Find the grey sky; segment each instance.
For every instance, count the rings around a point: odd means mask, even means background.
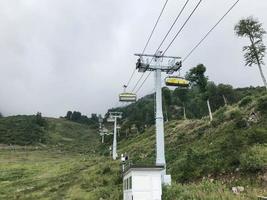
[[[40,111],[47,116],[64,116],[67,110],[78,110],[86,114],[95,113],[104,113],[108,108],[119,105],[117,96],[122,90],[122,85],[126,83],[135,65],[136,59],[132,54],[141,52],[163,4],[165,0],[47,0],[0,0],[0,110],[4,115],[25,114],[32,114]],[[183,66],[183,73],[199,63],[206,64],[208,77],[217,83],[229,83],[236,87],[263,85],[257,68],[244,67],[242,48],[248,41],[237,38],[234,34],[233,27],[240,18],[252,15],[259,19],[267,31],[267,0],[262,0],[241,0],[239,4],[189,59]],[[188,52],[228,9],[235,0],[203,0],[203,2],[193,17],[167,53],[168,55],[185,56]],[[170,0],[148,48],[146,53],[153,53],[183,4],[186,0]],[[198,0],[192,0],[163,47],[163,50]],[[141,96],[153,90],[153,77],[152,75],[137,96]],[[141,74],[136,73],[129,87],[131,89]],[[267,71],[265,66],[265,76]]]

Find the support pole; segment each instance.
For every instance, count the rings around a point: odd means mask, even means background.
[[[156,118],[155,116],[156,124],[156,165],[160,165],[166,167],[165,155],[164,138],[164,124],[162,108],[162,97],[161,78],[161,70],[159,65],[158,64],[158,69],[155,70],[155,74],[156,96]]]
[[[114,127],[113,142],[113,150],[112,154],[113,160],[116,160],[117,156],[117,117],[114,117]]]
[[[102,136],[102,143],[104,143],[104,133]]]
[[[211,110],[210,103],[209,99],[207,99],[207,104],[209,112],[210,120],[211,121],[213,121],[213,118]]]

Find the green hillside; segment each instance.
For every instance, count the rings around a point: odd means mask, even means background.
[[[174,119],[165,123],[165,133],[167,170],[172,176],[172,186],[164,188],[164,200],[193,199],[200,200],[204,199],[213,200],[217,199],[244,200],[257,199],[257,195],[266,195],[266,184],[267,156],[267,96],[264,92],[260,91],[251,93],[235,104],[220,107],[214,114],[214,120],[210,123],[208,118],[181,120]],[[120,161],[111,161],[108,149],[112,141],[112,136],[106,137],[106,144],[101,144],[97,130],[92,127],[62,119],[45,118],[45,123],[36,123],[36,116],[17,116],[0,118],[0,199],[82,199],[97,200],[101,198],[105,200],[122,200],[122,178],[120,170]],[[154,126],[149,126],[141,133],[132,133],[126,137],[124,133],[119,136],[118,154],[127,152],[131,162],[136,164],[145,163],[154,163],[155,157],[155,133]],[[239,195],[233,194],[231,190],[232,186],[243,186],[246,190]]]
[[[245,97],[237,104],[222,107],[214,113],[214,121],[210,123],[208,117],[198,120],[178,120],[171,121],[165,124],[165,131],[167,170],[172,176],[172,180],[177,183],[166,190],[172,195],[167,195],[166,199],[173,199],[181,193],[185,195],[183,199],[233,199],[234,197],[229,194],[220,194],[217,190],[222,190],[229,191],[229,188],[238,185],[247,186],[243,199],[255,199],[256,194],[264,193],[264,184],[261,178],[266,171],[267,166],[267,96],[262,93],[257,95]],[[134,163],[154,163],[155,157],[155,132],[154,127],[150,127],[144,134],[135,135],[121,141],[119,147],[121,153],[126,152],[129,154]],[[214,184],[209,182],[209,180],[218,180]],[[189,184],[184,187],[180,183]],[[192,190],[191,194],[186,190]],[[197,185],[198,181],[201,185]],[[207,195],[207,191],[211,196]]]
[[[13,116],[13,117],[0,118],[0,199],[79,199],[98,199],[102,197],[106,199],[117,199],[121,194],[121,177],[119,171],[119,164],[99,154],[104,147],[100,144],[98,135],[96,131],[88,126],[63,119],[45,118],[45,126],[39,126],[36,122],[36,116]],[[31,127],[36,127],[36,129],[31,129]],[[40,138],[46,138],[41,141]]]
[[[23,115],[18,115],[20,116],[15,116],[0,118],[0,144],[20,145],[22,146],[27,145],[43,147],[56,148],[56,149],[76,151],[83,152],[83,153],[90,152],[95,152],[99,145],[98,140],[98,136],[95,128],[93,128],[90,126],[82,124],[69,121],[63,118],[62,119],[48,118],[42,118],[42,123],[39,123],[36,115],[27,116]]]

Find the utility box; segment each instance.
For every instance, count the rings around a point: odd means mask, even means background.
[[[123,200],[161,200],[162,192],[162,172],[165,168],[162,166],[131,166],[125,170],[123,176]]]

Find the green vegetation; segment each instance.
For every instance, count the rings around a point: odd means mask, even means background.
[[[39,143],[46,143],[48,138],[46,134],[47,124],[46,126],[46,121],[42,118],[40,114],[39,114],[35,116],[24,116],[4,117],[0,118],[0,143],[9,144],[27,145]]]
[[[32,132],[29,133],[24,127],[32,126],[36,126],[36,116],[15,116],[11,117],[2,118],[0,122],[1,130],[0,134],[1,138],[0,142],[0,199],[34,199],[101,199],[121,199],[121,181],[120,168],[118,162],[114,162],[110,159],[101,155],[101,152],[107,147],[101,146],[96,130],[91,128],[87,125],[72,122],[65,119],[61,119],[45,118],[46,126],[41,132],[46,139],[44,143],[34,140],[30,143],[28,143],[32,136]],[[21,135],[23,146],[19,146],[19,139],[13,140],[13,145],[9,146],[11,139],[6,143],[2,138],[12,138],[13,133],[17,136]]]
[[[245,200],[256,199],[256,195],[266,195],[262,178],[267,168],[267,117],[266,113],[267,95],[262,90],[252,89],[246,90],[240,89],[239,93],[242,100],[236,103],[221,106],[213,115],[214,119],[211,123],[208,118],[180,120],[173,119],[165,123],[165,134],[167,170],[172,176],[172,186],[164,188],[164,200],[187,199],[241,199]],[[106,136],[106,144],[101,144],[97,131],[94,127],[64,119],[43,118],[39,115],[33,116],[23,116],[5,117],[0,119],[0,164],[0,199],[88,199],[97,200],[122,199],[122,180],[119,162],[110,160],[108,148],[112,141],[112,136]],[[154,126],[149,126],[141,133],[132,133],[126,137],[123,133],[119,138],[118,153],[127,153],[131,161],[136,164],[154,164],[155,158],[155,133]],[[233,194],[230,188],[234,186],[245,186],[245,191],[239,195]],[[147,101],[142,100],[136,105]],[[29,129],[33,126],[37,129]]]
[[[222,107],[214,113],[214,120],[211,124],[206,117],[200,120],[174,120],[165,124],[166,155],[167,165],[167,169],[172,176],[173,181],[177,183],[170,188],[165,188],[173,194],[165,197],[172,200],[176,195],[178,199],[235,199],[229,188],[238,185],[248,185],[247,191],[241,199],[255,199],[256,193],[262,193],[264,186],[260,178],[263,173],[266,173],[267,163],[267,119],[265,114],[266,99],[267,95],[256,95],[251,97],[250,101],[240,108],[241,102],[237,104]],[[150,127],[145,133],[136,136],[132,135],[128,138],[121,141],[119,146],[120,152],[127,152],[134,163],[154,162],[155,154],[154,150],[155,140],[154,127]],[[216,183],[210,183],[205,193],[206,182],[202,183],[198,183],[201,179],[216,180]],[[179,182],[185,184],[180,186]],[[205,189],[197,190],[202,187]],[[181,193],[185,195],[180,197]]]
[[[98,123],[98,118],[96,114],[91,114],[91,118],[89,118],[85,115],[82,115],[81,112],[75,111],[71,112],[73,111],[68,111],[65,117],[64,118],[71,121],[79,123],[88,125],[93,126],[96,128]]]
[[[248,88],[240,88],[234,89],[231,85],[221,84],[216,85],[214,82],[208,80],[208,78],[205,74],[207,68],[201,64],[187,71],[186,77],[191,83],[191,87],[188,89],[177,88],[173,90],[166,87],[162,88],[164,118],[166,122],[171,120],[192,119],[200,119],[208,115],[209,113],[207,102],[209,102],[212,113],[215,112],[226,105],[233,105],[237,103],[242,99],[242,100],[239,104],[240,108],[249,104],[252,100],[252,98],[258,97],[266,92],[264,88],[259,87],[255,88],[252,87]],[[150,94],[142,98],[137,102],[124,107],[114,108],[111,109],[107,112],[116,111],[123,112],[123,118],[121,122],[123,131],[128,133],[135,132],[131,130],[133,125],[135,125],[139,132],[144,132],[144,130],[154,124],[154,94]],[[108,117],[108,112],[105,116]]]
[[[1,162],[0,169],[0,199],[23,199],[27,200],[46,199],[87,199],[98,200],[102,197],[104,199],[121,199],[122,191],[121,193],[119,170],[118,164],[104,157],[74,154],[68,153],[61,153],[57,151],[39,150],[17,150],[13,151],[7,150],[1,150],[0,157]],[[111,170],[107,172],[105,170],[108,166]]]
[[[98,136],[94,127],[89,126],[78,123],[71,122],[64,119],[44,118],[38,112],[37,115],[27,116],[19,116],[5,117],[0,119],[0,144],[17,145],[38,145],[42,147],[56,148],[61,150],[65,150],[78,151],[84,153],[96,151],[98,147]]]

